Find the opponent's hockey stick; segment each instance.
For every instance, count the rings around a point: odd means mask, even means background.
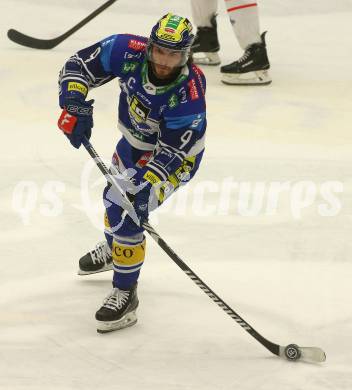
[[[10,29],[7,34],[8,38],[14,42],[23,46],[38,49],[51,49],[55,47],[74,33],[102,12],[117,0],[109,0],[101,6],[72,28],[63,34],[56,38],[50,39],[40,39],[28,36],[14,29]]]
[[[227,304],[191,270],[189,266],[175,253],[148,222],[144,222],[142,226],[156,242],[193,282],[205,293],[222,309],[244,329],[253,337],[272,353],[280,357],[285,358],[291,361],[302,360],[313,362],[322,362],[326,360],[326,356],[324,351],[317,347],[300,347],[295,344],[290,344],[285,347],[274,343],[266,339],[260,334]],[[94,160],[100,170],[110,183],[114,186],[116,182],[113,178],[97,153],[89,141],[85,140],[84,145],[88,152]],[[122,191],[119,186],[115,188],[118,191]],[[134,206],[125,198],[130,204],[129,208]],[[123,193],[121,194],[125,197]]]

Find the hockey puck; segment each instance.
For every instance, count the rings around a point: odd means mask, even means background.
[[[290,344],[288,345],[287,345],[284,352],[287,359],[291,361],[297,361],[301,356],[301,352],[297,344]]]

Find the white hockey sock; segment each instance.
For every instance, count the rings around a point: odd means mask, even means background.
[[[227,10],[231,23],[239,44],[243,50],[249,45],[257,42],[261,42],[259,22],[258,7],[256,1],[246,0],[225,0],[225,6]]]
[[[198,27],[211,27],[210,20],[213,14],[217,13],[217,0],[191,0],[192,17],[195,25]]]

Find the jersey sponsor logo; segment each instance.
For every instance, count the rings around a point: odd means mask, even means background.
[[[204,74],[202,70],[201,71],[201,67],[200,69],[196,64],[192,64],[192,68],[195,72],[196,73],[199,75],[204,76]]]
[[[166,200],[174,191],[176,189],[181,185],[185,183],[190,180],[191,176],[191,172],[195,165],[196,156],[187,157],[187,158],[183,160],[182,164],[175,172],[168,176],[167,180],[162,186],[158,186],[155,190],[157,196],[160,204],[161,203]]]
[[[68,85],[68,91],[76,91],[82,93],[85,97],[87,94],[88,90],[86,86],[80,83],[76,82],[69,82]]]
[[[191,100],[195,100],[199,99],[199,96],[195,81],[196,80],[192,79],[188,82],[189,91],[190,91]]]
[[[203,73],[200,68],[199,68],[194,64],[192,64],[192,68],[193,70],[197,76],[199,83],[201,87],[202,94],[205,95],[205,90],[202,78],[201,76],[203,76]]]
[[[133,94],[130,104],[129,111],[133,118],[137,123],[146,122],[146,121],[151,110],[151,109],[142,104],[140,100],[134,95]]]
[[[143,133],[139,130],[138,130],[131,128],[127,130],[129,131],[129,132],[133,137],[142,142],[146,142],[147,140],[147,139],[144,133]]]
[[[114,240],[112,247],[112,255],[114,264],[122,266],[131,266],[143,262],[145,255],[145,240],[140,244],[133,246],[120,244]]]
[[[144,175],[143,178],[153,185],[159,183],[161,181],[159,177],[152,172],[152,171],[148,170]]]
[[[126,74],[126,73],[130,72],[134,72],[135,71],[139,64],[138,62],[124,62],[122,65],[122,70],[121,68],[122,73]]]
[[[178,106],[179,104],[179,100],[176,94],[172,94],[168,100],[168,105],[170,109],[172,109]]]
[[[181,98],[180,103],[182,104],[187,103],[187,93],[185,87],[183,87],[179,89],[179,93],[181,94]]]
[[[144,101],[149,105],[150,105],[152,104],[150,100],[140,92],[138,91],[137,90],[137,95]]]
[[[194,155],[183,160],[182,166],[178,168],[174,174],[176,179],[178,180],[177,185],[179,185],[179,182],[185,182],[189,180],[190,180],[190,173],[194,167],[196,158]]]
[[[158,203],[161,204],[174,192],[175,188],[171,182],[168,181],[163,184],[164,185],[159,186],[155,189],[155,193],[158,199]]]
[[[137,59],[141,58],[143,54],[142,52],[136,53],[134,54],[127,51],[124,54],[124,59]]]
[[[113,39],[108,39],[101,42],[102,46],[105,46],[109,44],[115,40]]]
[[[130,39],[128,43],[128,47],[136,51],[141,51],[145,49],[146,45],[146,43],[141,41],[139,41],[135,39]]]

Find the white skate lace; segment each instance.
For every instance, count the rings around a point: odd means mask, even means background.
[[[113,288],[112,292],[104,299],[103,304],[104,307],[117,311],[119,309],[121,309],[128,300],[130,292],[131,291],[127,291],[121,290],[117,288]]]
[[[92,260],[93,264],[100,263],[105,263],[110,259],[111,255],[111,251],[106,241],[101,241],[103,242],[98,243],[94,249],[95,250],[90,251],[90,253]]]
[[[250,55],[251,54],[250,50],[247,49],[242,56],[242,58],[241,56],[238,60],[238,63],[242,63],[246,61]]]

